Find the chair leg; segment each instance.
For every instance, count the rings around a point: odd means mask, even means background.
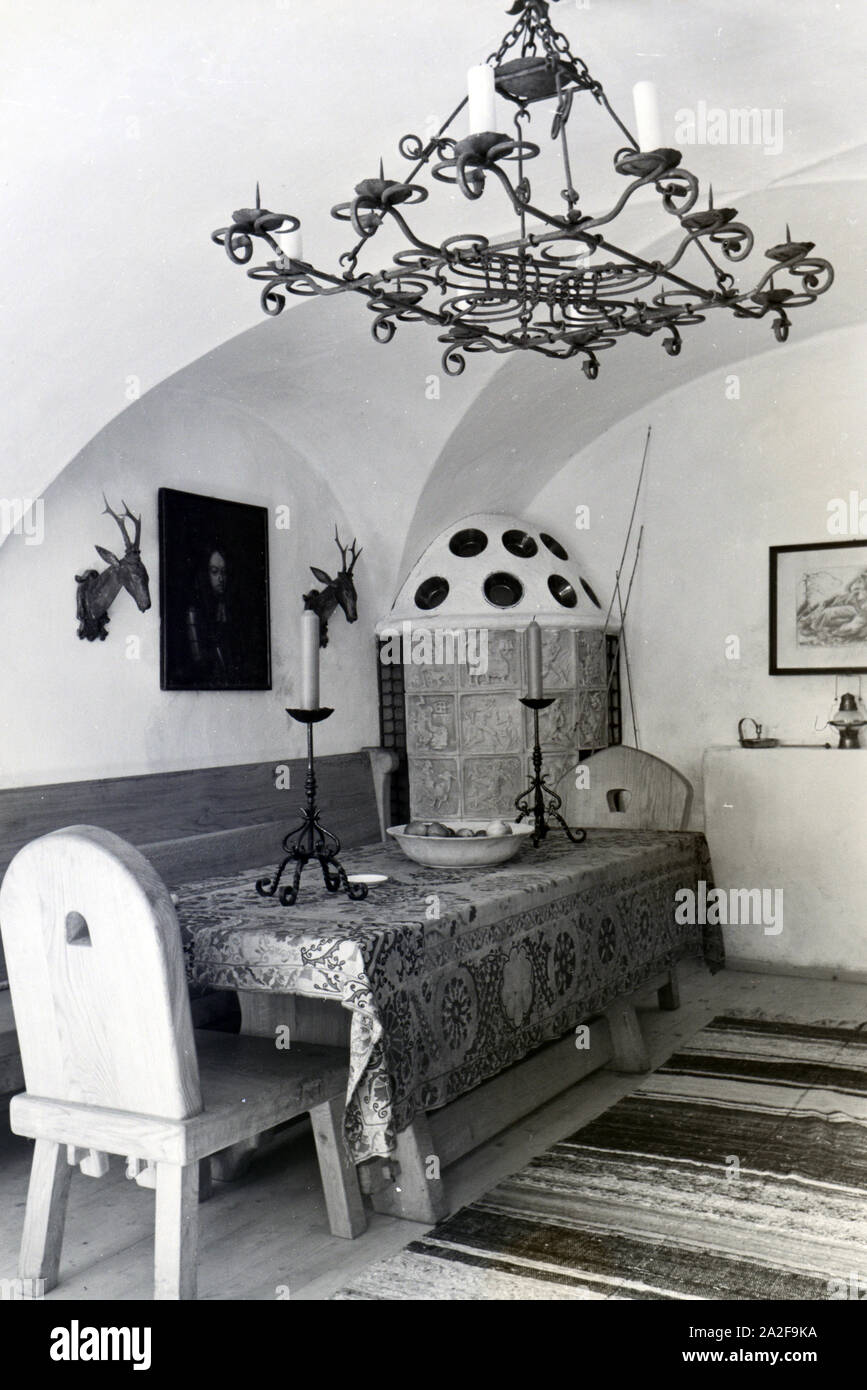
[[[213,1197],[214,1193],[210,1158],[202,1158],[199,1163],[199,1203],[201,1204],[208,1201]]]
[[[212,1155],[210,1159],[210,1169],[211,1177],[214,1181],[227,1182],[236,1181],[246,1175],[252,1160],[261,1144],[262,1136],[256,1135],[239,1141]]]
[[[320,1172],[332,1235],[350,1239],[362,1233],[367,1228],[367,1220],[354,1164],[345,1151],[342,1122],[344,1110],[343,1097],[335,1097],[309,1111],[316,1146]]]
[[[154,1299],[159,1300],[196,1300],[197,1291],[199,1163],[195,1162],[185,1166],[163,1163],[157,1165],[154,1268],[155,1272]]]
[[[42,1292],[48,1292],[57,1285],[68,1195],[72,1172],[66,1158],[66,1146],[44,1139],[36,1139],[32,1162],[19,1263],[19,1275],[22,1280],[40,1280]]]
[[[611,1069],[628,1074],[650,1071],[650,1062],[635,1008],[628,1000],[619,1000],[604,1010],[604,1015],[608,1023],[612,1047]]]
[[[672,966],[667,983],[658,990],[658,1001],[660,1010],[674,1011],[680,1008],[679,980],[676,966]]]

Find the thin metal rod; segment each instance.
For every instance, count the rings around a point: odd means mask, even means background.
[[[644,525],[640,526],[633,564],[624,607],[622,611],[621,617],[624,618],[628,607],[643,540]],[[618,574],[618,592],[619,590],[619,572]]]
[[[624,624],[628,609],[643,538],[643,525],[639,533],[632,570],[625,601],[620,607],[620,629],[615,639],[616,646],[614,656],[606,687],[606,696],[610,691],[617,668],[616,663],[621,647],[623,648],[631,715],[637,747],[638,732],[633,699],[633,691]],[[615,592],[612,598],[612,605],[616,596],[620,605],[620,570],[616,572]]]
[[[598,93],[598,99],[604,106],[608,113],[627,138],[636,151],[640,151],[640,146],[637,140],[621,120],[609,102],[604,90],[600,87]]]
[[[428,162],[436,146],[436,142],[445,132],[468,103],[468,98],[466,95],[459,104],[438,130],[436,135],[424,148],[424,152],[412,169],[404,181],[408,183],[412,181],[418,173]]]
[[[627,641],[626,640],[625,633],[621,633],[621,641],[625,662],[630,709],[630,713],[633,725],[634,745],[636,748],[640,748],[640,742],[633,695],[633,688]]]
[[[605,240],[600,240],[599,247],[615,255],[619,256],[630,265],[638,267],[650,273],[656,278],[665,278],[696,295],[703,301],[714,298],[717,292],[711,292],[685,279],[662,267],[658,267],[635,254],[624,250]]]
[[[639,476],[636,487],[627,531],[620,562],[616,574],[618,582],[624,565],[628,548],[646,466],[652,427],[648,425]],[[603,628],[606,632],[613,607],[615,595],[613,592]]]
[[[616,592],[620,617],[620,630],[618,642],[618,651],[622,645],[626,670],[627,687],[636,748],[640,746],[638,728],[635,710],[633,687],[625,627],[625,620],[639,557],[643,535],[643,525],[639,533],[634,562],[627,591],[625,602],[621,602],[620,576],[618,572],[616,584]]]

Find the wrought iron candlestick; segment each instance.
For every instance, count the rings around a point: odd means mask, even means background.
[[[542,758],[539,729],[539,711],[548,707],[554,702],[554,697],[537,698],[526,696],[521,698],[521,703],[533,711],[534,731],[534,743],[532,756],[533,776],[529,786],[516,800],[515,804],[519,814],[517,818],[518,823],[528,816],[533,816],[535,826],[532,842],[536,848],[553,827],[549,822],[548,817],[555,820],[573,843],[580,843],[586,839],[586,831],[582,829],[570,829],[560,812],[563,800],[548,783],[542,772]]]
[[[340,840],[321,824],[319,810],[316,804],[316,780],[313,747],[313,726],[333,714],[333,708],[324,707],[316,709],[287,709],[291,718],[307,725],[307,769],[305,781],[306,805],[300,808],[302,819],[300,824],[288,832],[283,841],[285,855],[273,878],[262,878],[256,882],[256,891],[262,896],[273,897],[277,892],[281,877],[290,861],[294,863],[293,882],[279,890],[279,902],[285,906],[294,905],[297,899],[302,871],[313,858],[319,861],[326,889],[332,893],[344,890],[353,901],[365,898],[368,892],[366,883],[350,883],[344,868],[337,858],[340,851]]]

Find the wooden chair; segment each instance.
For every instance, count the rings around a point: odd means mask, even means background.
[[[579,766],[588,772],[589,781],[586,787],[576,787],[576,775],[574,767],[560,781],[557,790],[564,800],[564,817],[570,825],[589,828],[681,830],[687,827],[693,792],[692,785],[681,773],[664,761],[639,749],[623,745],[614,745],[594,754]]]
[[[177,920],[167,889],[149,863],[130,845],[105,829],[76,825],[38,838],[19,851],[8,868],[0,893],[0,917],[27,1090],[11,1101],[10,1120],[13,1132],[36,1139],[19,1261],[22,1281],[41,1280],[46,1292],[57,1283],[71,1164],[90,1176],[101,1176],[108,1168],[108,1153],[125,1155],[127,1176],[156,1191],[155,1242],[155,1299],[196,1298],[199,1162],[214,1153],[303,1113],[310,1112],[332,1233],[350,1238],[365,1229],[366,1219],[354,1168],[344,1149],[341,1126],[348,1067],[344,1050],[292,1043],[283,1051],[272,1040],[193,1031]]]

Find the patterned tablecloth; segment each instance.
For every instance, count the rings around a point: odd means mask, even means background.
[[[217,987],[276,992],[339,1000],[352,1014],[346,1134],[355,1162],[392,1152],[396,1135],[420,1112],[442,1106],[552,1040],[687,955],[702,956],[712,971],[722,966],[723,950],[719,928],[675,924],[675,892],[712,879],[705,837],[691,833],[590,830],[586,842],[578,847],[555,835],[535,851],[527,845],[509,864],[495,868],[449,871],[424,868],[406,859],[396,847],[375,846],[344,853],[347,872],[381,872],[390,876],[361,902],[326,893],[314,864],[305,871],[299,903],[290,909],[256,895],[254,882],[273,867],[187,884],[176,890],[190,981]]]

